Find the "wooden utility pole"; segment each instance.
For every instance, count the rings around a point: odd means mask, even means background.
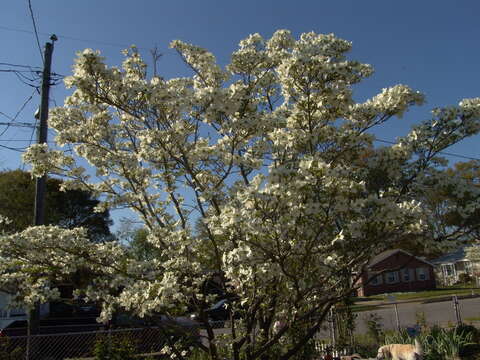
[[[50,38],[51,42],[47,42],[45,45],[44,58],[44,66],[42,78],[41,93],[41,101],[39,111],[38,143],[43,144],[47,143],[47,137],[48,127],[47,123],[49,108],[49,95],[51,76],[51,66],[54,43],[58,38],[53,34]],[[46,181],[47,177],[45,175],[36,179],[35,195],[34,218],[34,226],[44,225],[45,221],[45,203]],[[29,311],[28,324],[28,335],[34,335],[39,333],[40,317],[40,304],[36,304],[34,308]],[[29,350],[32,350],[32,346],[28,346]]]
[[[41,102],[39,110],[38,144],[43,144],[47,143],[48,124],[47,123],[49,108],[49,95],[51,71],[51,65],[53,50],[53,43],[57,38],[54,34],[51,37],[52,42],[47,42],[45,45],[44,66],[41,90]],[[34,217],[34,225],[43,225],[45,221],[45,200],[46,178],[46,174],[40,178],[37,178],[36,183]]]

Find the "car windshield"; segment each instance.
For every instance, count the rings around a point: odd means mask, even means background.
[[[227,300],[226,299],[222,299],[224,300],[221,300],[214,304],[211,309],[216,309],[221,307],[225,304]]]

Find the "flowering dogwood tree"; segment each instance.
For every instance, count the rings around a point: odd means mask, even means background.
[[[459,198],[466,197],[459,212],[466,217],[478,208],[478,189],[441,170],[445,162],[438,152],[480,131],[480,98],[462,100],[459,105],[438,109],[393,146],[376,147],[370,129],[403,115],[411,106],[423,104],[425,96],[403,84],[390,87],[361,104],[352,99],[353,86],[372,74],[372,66],[346,58],[352,44],[335,36],[305,33],[296,41],[287,30],[279,30],[268,41],[255,34],[242,41],[226,69],[217,65],[213,55],[201,48],[175,40],[171,45],[193,72],[193,77],[168,79],[147,76],[147,67],[135,49],[128,50],[122,68],[108,67],[99,53],[87,49],[78,55],[72,75],[64,81],[73,91],[63,106],[52,111],[50,119],[58,145],[71,145],[76,155],[47,149],[45,145],[32,145],[24,157],[37,177],[49,172],[60,173],[70,179],[64,187],[89,190],[104,200],[98,210],[126,206],[136,211],[148,230],[148,241],[158,255],[149,260],[138,259],[119,243],[96,244],[89,242],[83,229],[66,230],[53,227],[35,227],[1,238],[1,285],[15,284],[18,288],[17,301],[28,304],[53,298],[59,294],[52,284],[75,275],[89,274],[77,291],[91,300],[103,303],[102,319],[107,319],[119,308],[144,316],[157,312],[174,316],[192,308],[206,328],[205,350],[212,359],[219,359],[219,342],[204,312],[217,300],[203,286],[213,277],[231,297],[232,312],[240,314],[232,320],[228,338],[223,341],[233,359],[288,359],[294,357],[319,330],[331,306],[351,294],[356,277],[372,257],[408,237],[431,249],[450,244],[448,232],[437,239],[429,211],[421,202],[426,189],[449,186]],[[166,349],[178,358],[187,356],[178,345]],[[94,171],[84,169],[78,159],[88,160]],[[198,221],[202,237],[192,230]]]

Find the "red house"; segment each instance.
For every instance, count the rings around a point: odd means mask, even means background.
[[[357,291],[358,296],[367,296],[386,293],[431,290],[436,288],[436,284],[434,274],[434,266],[426,260],[423,260],[401,249],[388,250],[374,257],[367,266],[359,280],[360,286]]]

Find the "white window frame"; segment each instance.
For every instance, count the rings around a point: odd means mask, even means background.
[[[372,274],[369,276],[373,277],[371,281],[370,280],[369,285],[376,286],[383,284],[383,275],[381,274],[374,276],[376,275]]]
[[[416,279],[419,281],[428,281],[429,279],[429,269],[425,267],[415,268],[416,272]]]
[[[406,268],[402,269],[401,270],[401,278],[402,282],[410,282],[414,281],[414,269]]]
[[[388,284],[394,284],[398,283],[400,279],[399,278],[399,272],[397,271],[393,271],[391,272],[387,272],[385,278],[385,283]],[[394,276],[393,277],[391,280],[390,276]]]

